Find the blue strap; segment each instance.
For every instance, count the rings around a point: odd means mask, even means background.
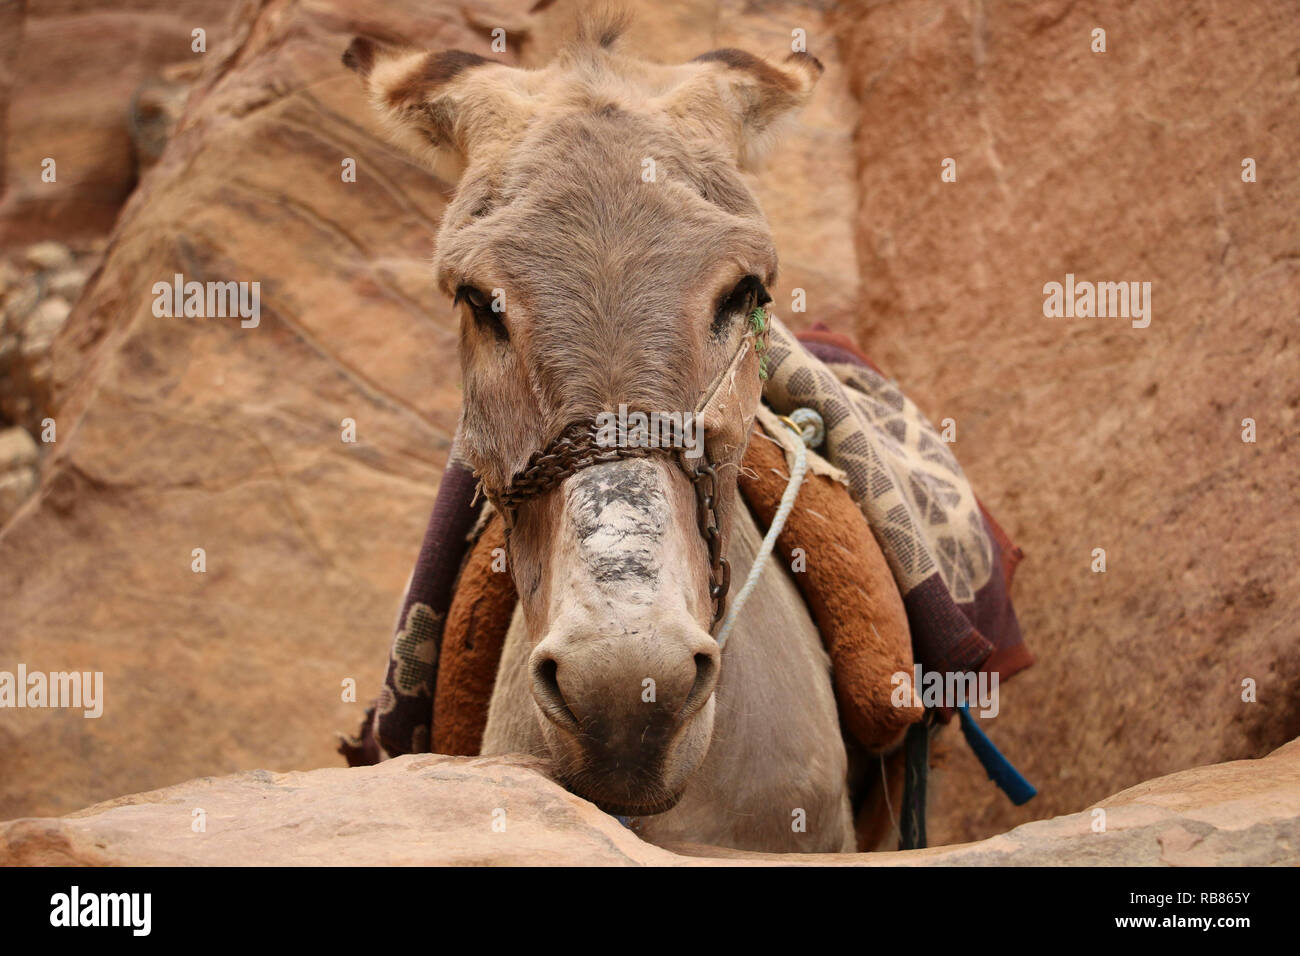
[[[978,725],[965,703],[957,706],[963,733],[969,745],[992,780],[1003,790],[1014,805],[1019,806],[1036,796],[1037,791],[1003,755]]]

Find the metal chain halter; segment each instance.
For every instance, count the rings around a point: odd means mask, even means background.
[[[730,583],[730,566],[722,552],[722,534],[717,512],[718,486],[716,470],[703,450],[698,462],[692,466],[674,446],[642,447],[627,443],[622,432],[614,445],[600,440],[601,430],[593,423],[575,422],[563,429],[557,437],[530,457],[524,468],[515,474],[506,489],[498,494],[486,493],[505,521],[507,538],[514,523],[515,512],[520,504],[555,488],[572,475],[589,466],[629,458],[643,458],[662,453],[675,461],[692,482],[697,498],[697,524],[707,550],[710,568],[710,597],[713,603],[712,627],[716,627],[723,615]]]

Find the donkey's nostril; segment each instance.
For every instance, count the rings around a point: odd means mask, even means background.
[[[538,704],[549,719],[558,725],[576,733],[581,729],[577,720],[559,687],[558,674],[558,664],[553,658],[543,657],[535,660],[532,667],[533,691]]]
[[[718,662],[716,653],[699,652],[694,655],[695,671],[695,680],[684,704],[679,719],[684,721],[690,718],[706,703],[716,684],[718,673]]]

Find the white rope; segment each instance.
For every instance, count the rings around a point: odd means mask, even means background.
[[[800,436],[796,444],[796,460],[778,508],[756,555],[744,584],[736,596],[716,638],[719,649],[725,643],[748,599],[757,586],[764,564],[774,549],[776,540],[792,510],[807,469],[807,449],[802,430],[790,422],[786,424]]]

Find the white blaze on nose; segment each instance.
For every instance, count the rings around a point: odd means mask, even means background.
[[[593,581],[603,589],[615,588],[628,600],[645,599],[658,585],[662,564],[661,553],[665,531],[670,519],[668,501],[661,486],[661,470],[647,459],[631,459],[591,466],[570,479],[566,491],[566,514],[577,543],[578,556]]]

